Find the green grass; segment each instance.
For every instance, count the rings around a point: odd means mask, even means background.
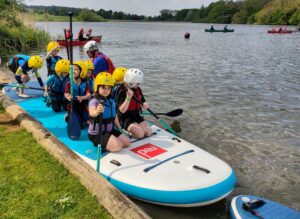
[[[1,218],[97,218],[112,218],[103,208],[100,208],[95,198],[81,185],[77,179],[73,176],[41,147],[31,135],[23,129],[17,128],[13,121],[7,121],[7,119],[3,119],[4,110],[0,105],[0,155],[1,159],[0,164],[0,210]]]

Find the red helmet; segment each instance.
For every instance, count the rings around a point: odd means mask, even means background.
[[[92,29],[89,29],[88,32],[92,32]]]
[[[80,30],[80,32],[83,32],[84,31],[82,27]]]

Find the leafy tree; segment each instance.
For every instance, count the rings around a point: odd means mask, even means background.
[[[88,9],[82,9],[80,13],[77,17],[78,20],[88,22],[100,22],[105,21],[104,18],[98,15],[94,12],[93,12]]]

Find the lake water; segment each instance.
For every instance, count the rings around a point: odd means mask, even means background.
[[[300,55],[300,33],[281,35],[267,34],[268,26],[229,25],[235,29],[235,33],[205,33],[204,29],[211,26],[207,24],[171,23],[106,22],[108,23],[73,23],[74,36],[82,26],[84,29],[93,28],[93,35],[102,35],[101,51],[112,59],[115,65],[142,69],[145,76],[145,82],[142,87],[147,101],[154,112],[167,112],[177,108],[183,108],[184,114],[177,118],[182,128],[181,137],[215,155],[230,164],[236,172],[238,183],[234,191],[228,198],[210,206],[184,209],[158,206],[136,201],[148,214],[155,218],[228,218],[228,202],[234,195],[245,194],[259,195],[287,205],[300,210]],[[56,38],[63,35],[63,28],[68,27],[69,23],[37,23],[39,27],[43,28]],[[74,60],[88,58],[81,47],[74,47]],[[184,32],[190,32],[191,36],[189,40],[184,39]],[[59,55],[66,57],[66,53],[63,48]],[[175,119],[165,118],[170,123]],[[220,24],[214,28],[224,28]]]

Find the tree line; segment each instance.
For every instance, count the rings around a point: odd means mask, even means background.
[[[85,16],[81,16],[83,21],[92,21],[94,17],[98,16],[104,19],[121,20],[150,21],[179,21],[188,22],[211,23],[223,23],[229,24],[233,23],[240,24],[269,24],[280,25],[287,24],[296,25],[300,24],[300,0],[242,0],[238,1],[220,0],[221,1],[211,3],[207,7],[203,6],[199,8],[176,10],[163,9],[158,16],[149,16],[126,13],[119,11],[106,10],[102,9],[98,10],[93,10],[67,7],[49,6],[26,6],[27,10],[32,10],[38,13],[48,13],[52,15],[65,16],[69,11],[73,11],[75,16],[80,16],[85,10]],[[88,20],[84,20],[88,13],[94,15]]]

